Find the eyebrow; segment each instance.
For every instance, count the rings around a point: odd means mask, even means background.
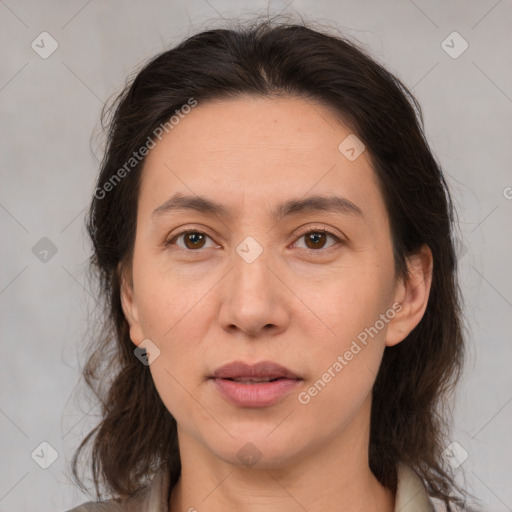
[[[305,198],[297,199],[292,199],[278,205],[275,209],[271,211],[271,218],[276,222],[287,216],[300,213],[307,212],[325,211],[352,215],[363,218],[364,216],[362,210],[355,204],[351,201],[343,197],[337,196],[323,196],[317,195]],[[195,195],[184,195],[180,193],[176,193],[170,198],[152,212],[152,217],[157,217],[178,210],[194,210],[201,213],[213,215],[223,218],[230,219],[235,218],[235,213],[227,207],[221,204],[204,197]]]

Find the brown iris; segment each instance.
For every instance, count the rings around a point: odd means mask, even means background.
[[[201,233],[195,232],[189,232],[184,235],[184,237],[185,245],[190,249],[195,249],[203,247],[205,239],[205,235]],[[191,245],[189,246],[188,244],[190,241]]]
[[[315,249],[322,248],[325,244],[326,237],[326,233],[319,231],[316,231],[305,234],[306,244],[310,249]],[[310,241],[314,245],[310,247]]]

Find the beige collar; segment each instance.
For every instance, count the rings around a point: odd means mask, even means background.
[[[407,465],[400,462],[397,467],[398,475],[397,490],[395,498],[395,512],[433,512],[434,508],[422,481],[416,473]]]

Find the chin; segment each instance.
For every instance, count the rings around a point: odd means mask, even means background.
[[[258,469],[270,469],[283,467],[293,463],[304,448],[305,439],[301,444],[294,433],[284,430],[278,435],[275,423],[270,429],[266,426],[259,429],[238,427],[236,433],[230,430],[234,437],[221,440],[212,440],[208,443],[211,449],[220,459],[237,466]]]

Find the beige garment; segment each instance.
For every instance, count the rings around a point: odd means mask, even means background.
[[[170,484],[167,471],[163,468],[154,476],[150,485],[135,496],[121,502],[110,501],[99,503],[87,502],[67,512],[168,512]],[[395,512],[435,512],[434,507],[421,480],[411,468],[403,463],[399,463],[398,470],[398,482],[395,500]]]

